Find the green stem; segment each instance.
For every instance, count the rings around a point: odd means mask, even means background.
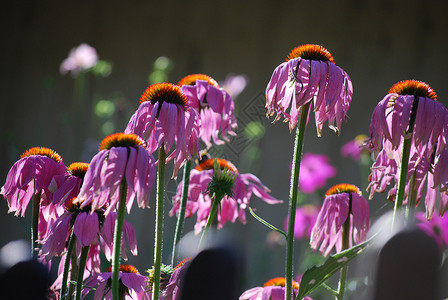
[[[78,272],[78,268],[77,257],[75,251],[73,251],[70,258],[71,262],[71,271],[70,276],[69,289],[67,297],[68,300],[72,300],[75,289],[75,283],[74,278],[76,278]]]
[[[32,202],[32,216],[31,237],[31,253],[33,258],[36,259],[38,255],[38,242],[37,244],[38,236],[38,226],[39,220],[40,202],[41,192],[38,192],[33,195]]]
[[[90,246],[85,246],[82,248],[81,255],[78,270],[78,274],[76,284],[76,293],[75,300],[80,300],[81,298],[82,285],[84,276],[84,271],[87,259],[87,257]]]
[[[211,206],[209,215],[207,221],[206,225],[202,233],[198,248],[199,250],[201,247],[203,242],[204,242],[209,230],[212,226],[213,223],[215,219],[216,213],[218,210],[219,205],[221,201],[224,196],[224,194],[220,195],[215,195],[213,198],[212,206]]]
[[[66,298],[67,288],[68,274],[70,267],[70,259],[75,248],[77,238],[73,231],[72,232],[69,241],[67,251],[65,258],[63,274],[62,280],[61,293],[61,298],[64,299]]]
[[[406,183],[408,170],[408,166],[410,153],[413,137],[413,132],[418,106],[418,96],[414,96],[413,104],[410,116],[409,127],[405,134],[403,138],[402,155],[400,168],[399,183],[398,181],[397,192],[395,202],[392,222],[392,226],[394,225],[396,216],[398,209],[402,207],[403,203]]]
[[[120,189],[118,203],[116,222],[115,226],[114,239],[113,259],[112,264],[112,290],[113,300],[119,300],[119,269],[120,265],[121,253],[122,238],[124,218],[126,209],[127,185],[126,181],[123,179],[120,185]]]
[[[306,123],[307,117],[311,102],[309,102],[301,108],[299,123],[296,132],[292,168],[289,199],[288,222],[288,229],[286,241],[287,242],[286,249],[286,272],[285,276],[286,280],[285,285],[285,299],[292,299],[293,262],[294,244],[294,234],[296,210],[298,191],[298,186],[300,167]]]
[[[186,208],[187,202],[189,185],[190,177],[191,164],[191,160],[188,160],[184,167],[183,180],[183,188],[180,207],[179,215],[177,221],[175,232],[173,245],[172,252],[172,256],[171,265],[174,266],[175,260],[176,248],[181,236],[183,228]]]
[[[352,198],[351,200],[351,195],[350,193],[350,198],[349,211],[348,216],[343,225],[342,232],[342,251],[345,250],[349,248],[350,228],[350,222],[351,206]],[[344,265],[341,270],[339,283],[338,290],[336,298],[338,300],[342,300],[344,294],[346,282],[347,269],[347,265]]]
[[[410,180],[409,181],[408,199],[407,208],[407,220],[410,221],[414,217],[415,211],[417,194],[417,190],[415,188],[415,171],[411,176]]]
[[[350,211],[347,219],[342,226],[342,251],[343,251],[349,248],[350,230]],[[346,265],[342,267],[340,276],[339,281],[338,293],[336,297],[337,300],[341,300],[344,299],[345,284],[347,279],[347,265]],[[351,198],[350,201],[351,203]]]
[[[162,247],[163,225],[164,199],[164,180],[165,176],[166,154],[163,143],[159,150],[158,164],[157,185],[156,217],[155,241],[154,256],[154,273],[153,277],[152,298],[154,300],[159,300],[160,280],[161,263],[162,253]]]

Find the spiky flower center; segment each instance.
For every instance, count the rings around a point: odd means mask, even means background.
[[[278,286],[285,287],[286,280],[285,277],[278,277],[271,279],[268,281],[263,285],[264,287],[271,286]],[[298,290],[299,288],[299,283],[293,280],[292,282],[293,288]]]
[[[231,162],[224,159],[216,158],[211,158],[201,161],[199,164],[195,169],[199,171],[214,169],[215,163],[219,166],[221,170],[225,169],[226,168],[237,174],[238,174],[238,170],[237,169]]]
[[[158,83],[160,84],[155,84],[147,88],[142,95],[140,99],[140,103],[146,102],[148,101],[154,104],[158,102],[160,108],[164,101],[165,102],[176,104],[182,106],[185,110],[187,105],[188,101],[185,95],[182,91],[179,86],[168,83]]]
[[[85,178],[84,177],[89,167],[89,163],[77,162],[70,164],[67,170],[71,175],[76,176],[81,178]]]
[[[20,157],[20,159],[24,158],[29,156],[36,155],[46,156],[52,159],[58,163],[62,161],[62,159],[58,153],[51,149],[43,147],[33,147],[24,152]]]
[[[429,85],[424,82],[415,80],[405,80],[397,83],[392,86],[388,92],[389,93],[396,93],[400,95],[411,95],[430,98],[436,101],[437,99],[436,93],[434,91]]]
[[[327,61],[333,63],[334,63],[334,59],[330,52],[325,48],[321,46],[313,44],[307,44],[296,47],[292,50],[287,57],[286,61],[288,61],[295,58],[301,57],[302,59],[322,61],[326,62]]]
[[[100,145],[99,150],[103,150],[110,149],[113,147],[135,147],[135,148],[139,146],[145,147],[145,142],[138,136],[134,134],[116,133],[115,133],[104,138]]]
[[[137,268],[131,265],[120,265],[119,267],[119,271],[126,273],[132,273],[139,274]],[[107,270],[107,272],[111,272],[112,271],[112,267],[109,267]]]
[[[81,210],[80,205],[81,207],[82,202],[76,202],[77,198],[78,197],[73,197],[73,198],[69,200],[69,201],[65,203],[66,209],[68,211],[72,212],[76,212]],[[90,211],[90,208],[89,209]]]
[[[174,269],[175,270],[181,267],[186,263],[191,260],[191,257],[188,257],[184,259],[178,263]]]
[[[179,81],[178,86],[189,85],[195,85],[197,80],[202,80],[207,82],[208,84],[217,88],[219,88],[219,86],[217,82],[214,79],[207,75],[203,74],[191,74],[193,75],[189,75],[183,78]]]
[[[325,196],[333,195],[337,194],[346,193],[356,193],[360,195],[362,195],[362,194],[359,188],[354,185],[348,184],[339,184],[332,187],[326,192]]]

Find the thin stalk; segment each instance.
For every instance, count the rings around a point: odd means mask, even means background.
[[[31,252],[33,259],[36,259],[38,255],[38,242],[37,244],[38,236],[38,226],[39,220],[40,202],[41,192],[39,191],[33,195],[32,202],[32,216],[31,237]]]
[[[350,202],[349,213],[347,218],[343,225],[342,234],[342,251],[348,249],[349,247],[350,229],[350,225],[351,203],[351,195],[350,198]],[[344,294],[346,282],[347,269],[347,265],[341,268],[339,284],[336,299],[338,300],[342,300]]]
[[[78,272],[78,268],[77,257],[75,251],[73,251],[71,257],[70,256],[71,264],[71,269],[69,287],[67,298],[68,300],[72,300],[75,289],[75,283],[74,278],[76,278]]]
[[[207,235],[209,230],[213,223],[215,219],[216,213],[218,210],[219,205],[221,201],[224,196],[224,194],[220,195],[215,195],[212,204],[206,225],[202,233],[200,241],[198,247],[198,249],[200,249]]]
[[[407,221],[412,220],[413,216],[414,218],[415,211],[417,194],[417,190],[415,190],[415,172],[414,172],[411,177],[409,183],[408,195],[407,212]]]
[[[413,139],[404,139],[402,150],[402,156],[400,170],[399,180],[397,188],[397,193],[394,207],[393,222],[394,222],[396,215],[397,212],[400,207],[402,207],[404,198],[405,188],[407,181],[408,166],[410,151],[412,140]]]
[[[172,252],[172,256],[171,265],[174,266],[175,261],[175,257],[177,245],[181,237],[182,232],[183,228],[186,208],[187,202],[189,185],[190,177],[191,164],[191,160],[188,160],[184,167],[183,180],[183,187],[180,208],[179,215],[177,220],[174,238]]]
[[[399,183],[398,181],[397,191],[394,208],[392,223],[392,227],[394,226],[396,214],[398,209],[403,205],[404,196],[408,170],[408,166],[410,153],[413,137],[413,132],[418,106],[418,96],[414,96],[413,106],[412,106],[409,123],[409,127],[405,134],[404,139],[403,137],[402,155],[400,168]]]
[[[87,257],[90,246],[85,246],[82,248],[81,255],[78,270],[78,274],[76,284],[76,293],[75,300],[80,300],[81,298],[82,285],[84,276],[84,271],[87,259]]]
[[[68,278],[68,274],[70,267],[70,259],[75,248],[77,238],[73,231],[72,232],[70,236],[66,255],[64,265],[63,275],[62,279],[61,294],[61,298],[64,299],[66,298]]]
[[[119,271],[121,255],[122,236],[124,219],[126,207],[127,188],[127,184],[125,180],[123,180],[120,185],[120,190],[119,194],[117,214],[115,227],[114,238],[113,260],[112,263],[112,290],[113,300],[119,300]]]
[[[288,222],[288,229],[286,241],[286,272],[285,276],[286,280],[285,285],[285,300],[292,298],[293,263],[294,243],[294,230],[298,192],[298,184],[304,137],[307,117],[310,106],[310,101],[301,109],[299,123],[296,132],[292,168],[289,199]]]
[[[152,298],[154,300],[159,300],[160,280],[161,263],[162,253],[162,247],[163,225],[164,199],[164,184],[165,172],[166,158],[166,154],[163,143],[159,150],[158,164],[157,185],[156,217],[155,241],[154,258],[154,273],[153,277]]]

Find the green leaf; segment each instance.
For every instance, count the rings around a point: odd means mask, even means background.
[[[331,256],[320,266],[314,266],[307,270],[303,275],[300,284],[299,293],[296,299],[302,299],[320,286],[330,277],[354,258],[363,251],[371,240],[368,240],[364,242],[353,247]]]
[[[263,219],[255,214],[251,207],[249,207],[249,210],[253,217],[257,219],[260,222],[269,228],[281,234],[286,237],[287,236],[285,232],[279,229],[273,225]]]

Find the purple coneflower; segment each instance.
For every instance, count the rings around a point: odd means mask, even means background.
[[[289,121],[289,126],[291,131],[295,128],[298,121],[300,111],[305,104],[312,102],[314,107],[317,132],[318,136],[321,136],[323,125],[327,120],[329,123],[329,127],[338,132],[340,131],[342,122],[346,117],[353,93],[352,83],[347,73],[339,67],[335,65],[334,60],[330,52],[321,46],[309,44],[298,47],[292,50],[285,62],[279,65],[274,71],[267,87],[266,92],[268,115],[272,115],[277,114],[275,121],[279,120],[283,114],[285,121]]]
[[[146,287],[146,277],[140,274],[134,266],[130,265],[120,265],[119,272],[119,283],[120,287],[119,290],[120,292],[119,299],[139,300],[143,300],[150,299],[150,294],[146,293],[145,289]],[[104,299],[112,299],[111,284],[110,285],[112,274],[110,267],[106,272],[100,274],[93,280],[87,285],[92,288],[98,284],[95,294],[94,298],[95,300]]]
[[[209,194],[205,193],[207,187],[213,176],[215,163],[219,165],[221,170],[226,168],[237,175],[233,187],[233,196],[224,196],[220,203],[220,208],[218,212],[218,228],[222,228],[227,221],[235,222],[238,218],[242,223],[246,223],[246,218],[245,209],[248,207],[250,198],[253,194],[270,204],[280,203],[281,201],[269,195],[270,190],[265,186],[261,182],[257,177],[249,173],[243,174],[239,174],[237,169],[232,163],[226,160],[217,158],[203,160],[195,169],[191,171],[186,214],[187,218],[197,212],[197,221],[195,227],[195,232],[199,233],[206,224],[212,204],[212,200]],[[180,203],[183,183],[181,182],[178,187],[176,195],[173,198],[173,207],[170,212],[171,217],[178,212]]]
[[[80,188],[85,175],[88,169],[89,165],[88,163],[76,162],[70,165],[67,169],[67,173],[63,175],[59,175],[55,176],[50,187],[55,191],[52,194],[52,204],[69,204],[71,200],[79,194]]]
[[[326,194],[324,201],[311,234],[310,246],[313,250],[317,250],[326,257],[331,251],[335,246],[337,253],[352,246],[353,242],[357,245],[365,240],[370,226],[369,209],[368,204],[357,187],[349,184],[339,184],[329,189]],[[345,241],[349,245],[343,245]],[[348,241],[343,238],[348,237]],[[347,234],[346,230],[350,231]]]
[[[127,186],[126,206],[129,213],[135,197],[137,198],[137,202],[140,207],[149,207],[149,198],[155,176],[155,164],[152,155],[146,150],[144,141],[136,135],[132,134],[116,133],[105,138],[100,145],[100,152],[93,157],[88,170],[85,176],[77,201],[81,203],[82,208],[90,205],[93,211],[103,207],[107,207],[105,215],[114,210],[119,197],[120,183],[125,182]]]
[[[448,249],[448,215],[439,216],[435,215],[431,220],[427,220],[424,212],[416,212],[416,217],[420,222],[416,225],[429,235],[435,238],[441,249]]]
[[[343,145],[341,149],[341,155],[345,157],[350,156],[355,160],[359,160],[361,156],[362,153],[365,153],[370,154],[370,150],[366,147],[366,142],[369,138],[365,135],[361,134],[359,135],[358,135],[352,140]]]
[[[237,135],[234,131],[237,126],[236,119],[234,115],[234,103],[231,97],[224,89],[220,88],[217,82],[212,78],[203,74],[195,74],[184,77],[178,84],[188,99],[188,104],[196,110],[200,116],[200,121],[199,136],[209,149],[212,145],[211,141],[213,137],[214,144],[219,145],[225,143],[218,136],[220,133],[224,141],[229,141],[227,135]]]
[[[285,281],[286,281],[284,277],[278,277],[269,280],[261,287],[256,287],[248,290],[243,293],[239,298],[239,300],[262,300],[266,299],[275,300],[285,300]],[[293,280],[292,284],[293,292],[293,300],[297,297],[299,289],[299,283]],[[309,297],[305,297],[304,300],[313,300]]]
[[[395,84],[378,104],[373,113],[370,128],[371,137],[370,142],[370,147],[377,155],[369,180],[370,198],[376,192],[383,192],[394,178],[396,184],[390,189],[388,198],[399,203],[410,200],[411,206],[417,206],[423,195],[424,183],[427,182],[425,200],[427,219],[431,218],[435,209],[438,193],[441,198],[439,209],[439,214],[443,214],[448,201],[448,195],[446,190],[448,185],[448,172],[446,171],[448,163],[447,141],[448,133],[448,111],[443,105],[436,101],[436,95],[429,85],[423,82],[412,80],[406,80]]]
[[[176,177],[179,169],[186,161],[197,155],[199,147],[199,120],[197,112],[189,106],[187,98],[179,86],[167,83],[160,83],[148,87],[142,95],[140,100],[141,104],[128,123],[125,133],[133,133],[143,138],[148,144],[148,151],[153,152],[162,146],[167,154],[175,143],[175,149],[167,156],[167,161],[174,159],[174,167],[173,176]]]

